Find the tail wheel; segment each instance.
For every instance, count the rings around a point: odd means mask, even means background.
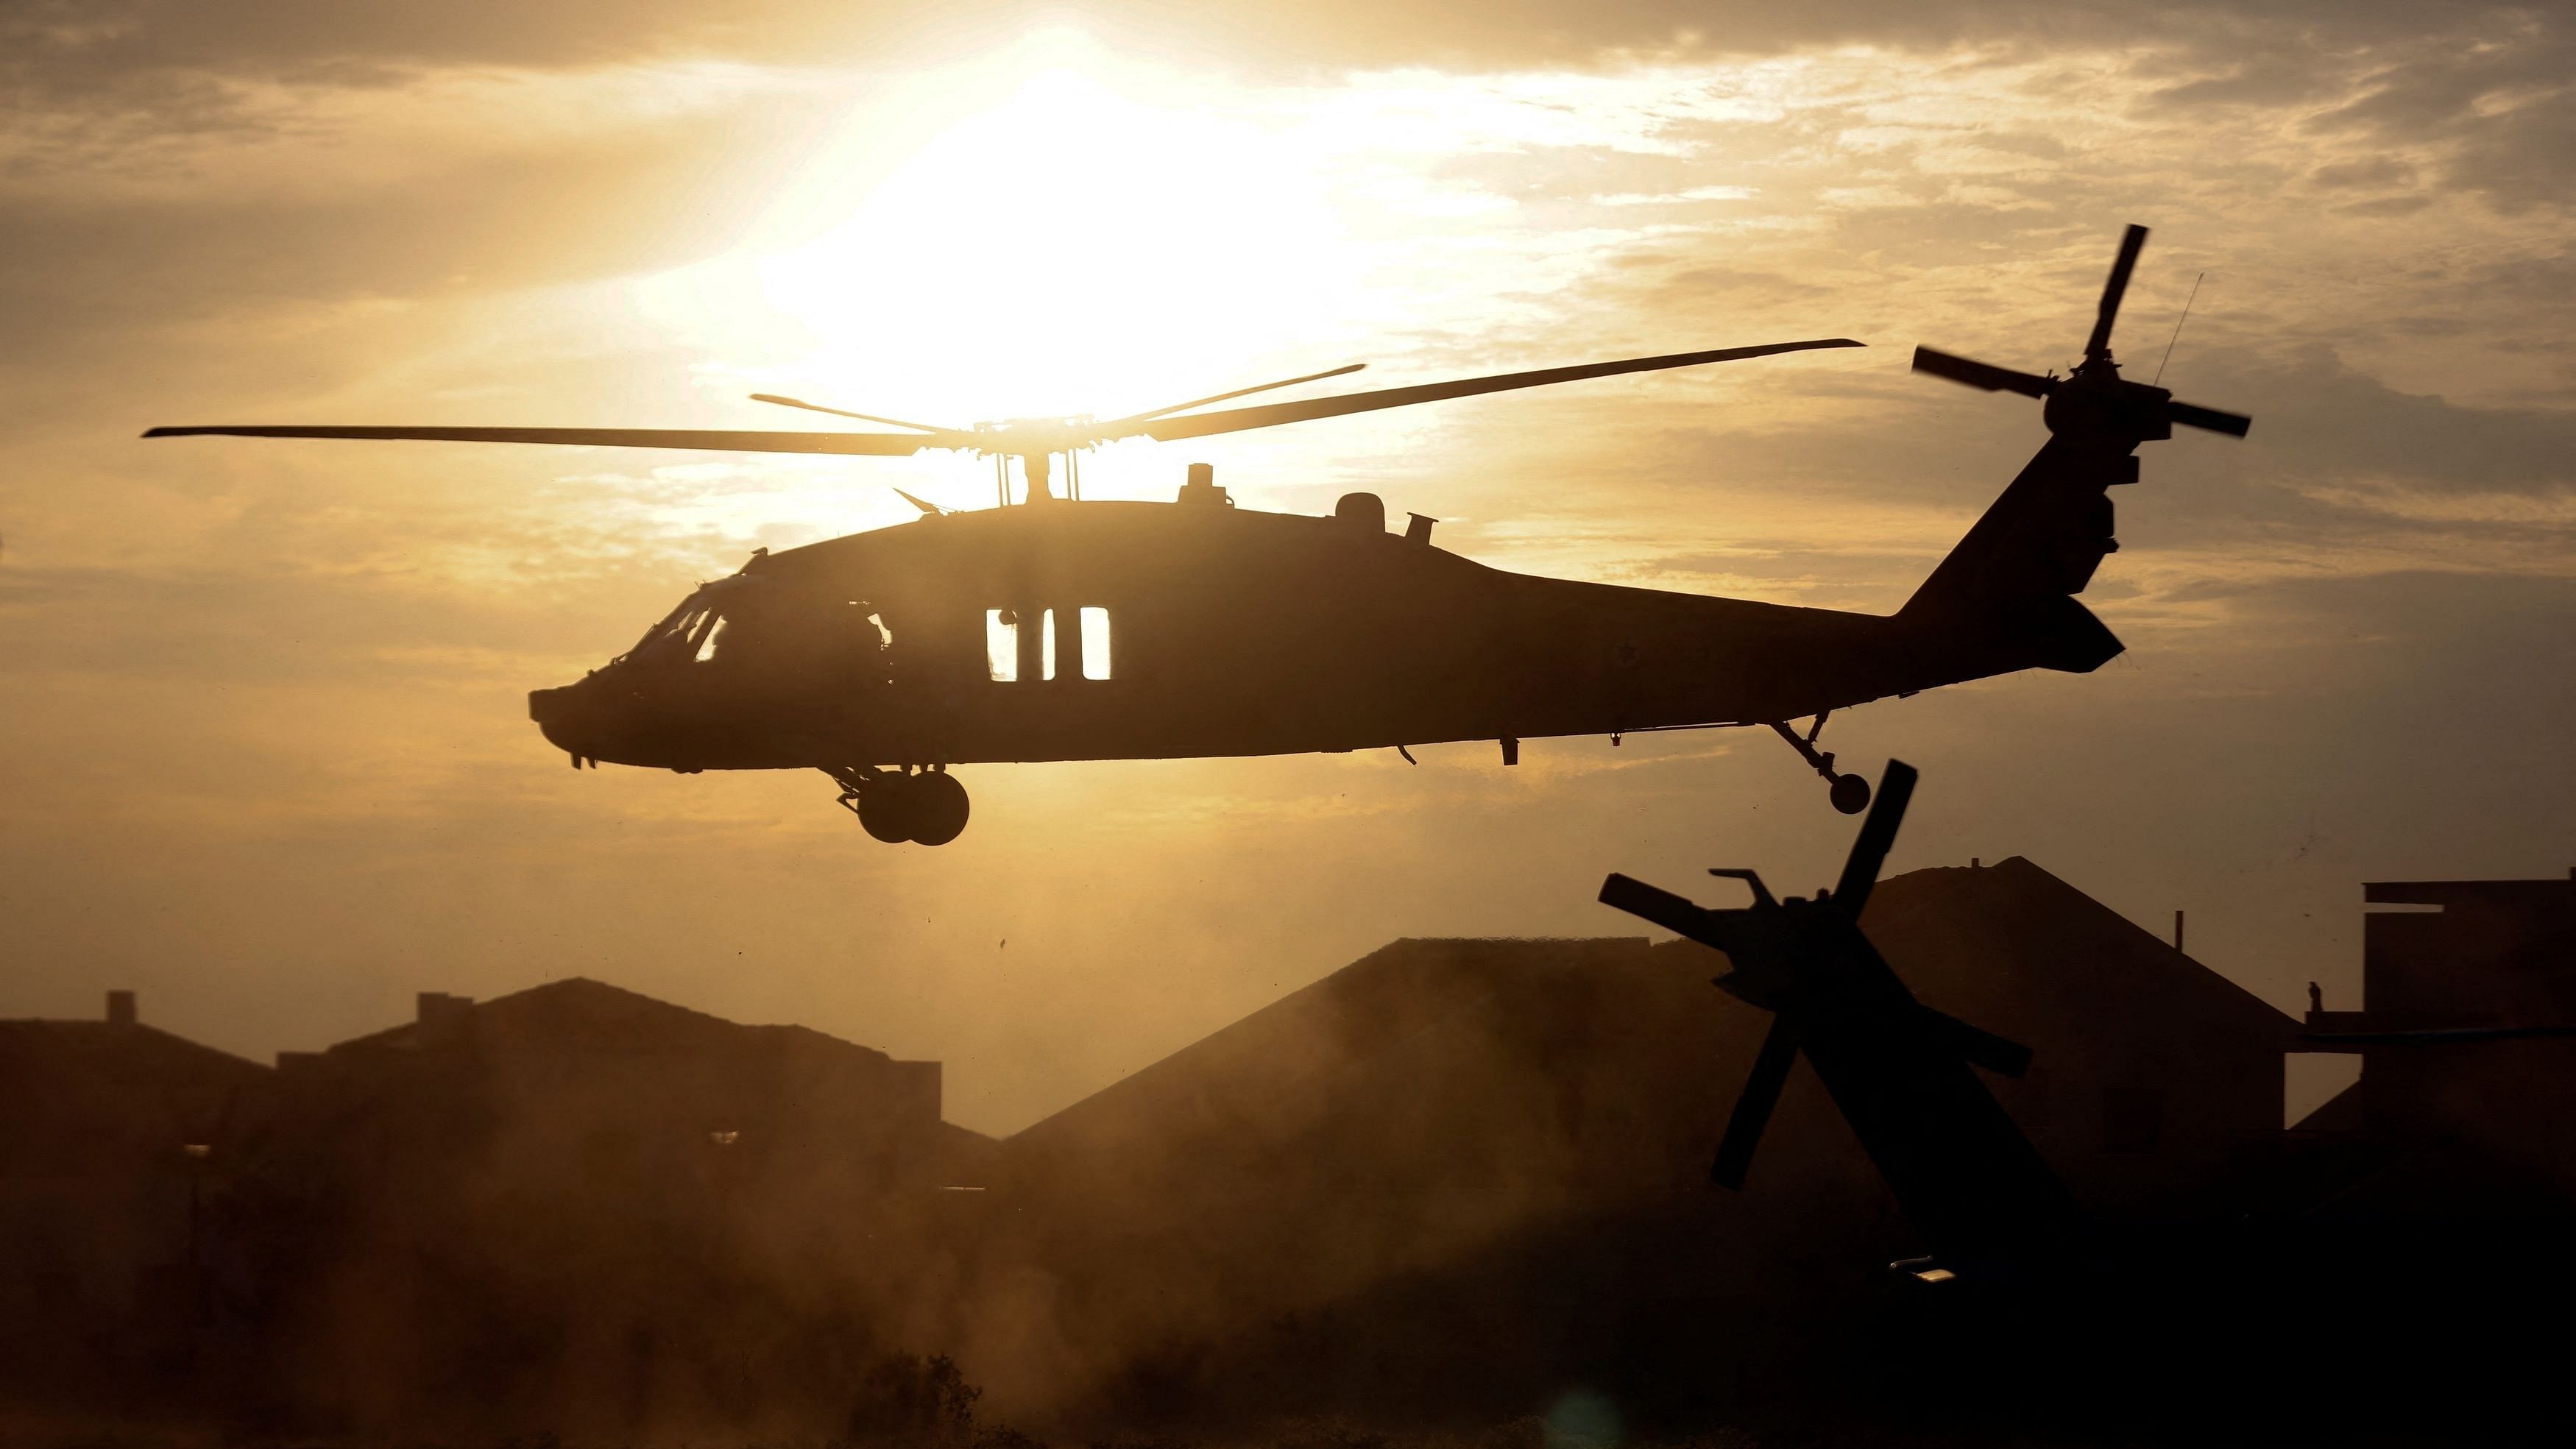
[[[909,840],[928,846],[942,845],[956,838],[967,825],[970,806],[967,791],[953,776],[941,771],[911,777],[905,782],[910,792]]]
[[[914,838],[914,821],[917,814],[915,780],[899,774],[886,774],[867,781],[860,789],[855,809],[862,827],[872,838],[885,843],[900,843]]]

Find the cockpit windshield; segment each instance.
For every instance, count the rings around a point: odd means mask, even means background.
[[[875,607],[867,602],[778,593],[777,586],[757,576],[736,575],[702,586],[648,631],[616,664],[662,672],[704,666],[728,676],[775,676],[821,684],[838,679],[885,680],[893,643],[892,633]]]
[[[723,648],[734,604],[753,580],[740,574],[701,586],[651,629],[618,662],[654,667],[713,662]]]

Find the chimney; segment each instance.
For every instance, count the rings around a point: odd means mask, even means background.
[[[1186,482],[1178,497],[1179,502],[1230,506],[1231,502],[1225,490],[1214,483],[1214,466],[1207,463],[1192,463],[1187,466]]]
[[[1438,520],[1418,513],[1408,513],[1410,521],[1405,536],[1409,543],[1428,545],[1433,527]]]
[[[138,1023],[136,992],[129,989],[109,990],[106,994],[105,1022],[113,1027],[132,1027]]]
[[[2173,948],[2178,952],[2184,952],[2185,930],[2185,912],[2178,908],[2174,914],[2173,939]]]
[[[426,1028],[463,1021],[473,1004],[473,998],[441,992],[419,992],[416,998],[416,1022]]]

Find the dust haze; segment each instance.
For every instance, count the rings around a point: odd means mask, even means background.
[[[1757,1304],[1800,1343],[1890,1331],[1842,1269],[1904,1254],[1906,1226],[1813,1081],[1794,1088],[1764,1150],[1771,1198],[1712,1200],[1704,1170],[1761,1024],[1598,904],[1605,871],[1679,886],[1736,863],[1804,888],[1833,878],[1851,829],[1790,750],[1758,730],[1466,744],[1274,758],[978,766],[972,829],[936,851],[869,840],[820,774],[570,770],[527,721],[527,691],[577,678],[746,557],[913,519],[895,490],[980,507],[989,465],[958,455],[840,459],[137,438],[150,425],[236,421],[769,428],[761,390],[944,421],[1125,410],[1361,359],[1371,386],[1807,336],[1870,346],[1174,443],[1119,442],[1085,459],[1086,497],[1166,501],[1202,460],[1245,507],[1324,515],[1348,491],[1439,519],[1441,547],[1508,570],[1877,613],[1899,607],[2045,437],[2034,406],[1908,374],[1918,342],[2034,373],[2071,364],[2119,225],[2156,229],[2121,323],[2130,375],[2259,419],[2252,435],[2155,444],[2086,601],[2129,647],[2096,674],[2020,673],[1838,713],[1827,741],[1850,766],[1902,756],[1928,779],[1887,870],[1926,883],[2012,859],[2088,899],[2083,950],[2144,951],[2187,910],[2200,1033],[2239,1045],[2189,1172],[2076,1184],[2148,1213],[2243,1185],[2217,1139],[2262,1128],[2325,1102],[2355,1070],[2287,1047],[2316,981],[2329,1011],[2362,1000],[2365,881],[2560,879],[2574,862],[2576,263],[2576,38],[2550,9],[2368,5],[1553,4],[968,7],[174,4],[0,6],[0,628],[0,1018],[93,1023],[103,990],[138,990],[147,1029],[265,1066],[422,1020],[422,993],[525,1003],[577,977],[709,1060],[766,1060],[708,1023],[782,1023],[890,1063],[937,1063],[935,1107],[855,1168],[743,1125],[814,1093],[616,1068],[636,1113],[557,1103],[487,1051],[461,1096],[394,1073],[335,1096],[179,1054],[167,1066],[239,1114],[96,1130],[216,1139],[199,1179],[157,1156],[133,1219],[173,1233],[191,1189],[237,1326],[180,1352],[126,1321],[115,1380],[60,1360],[63,1423],[143,1382],[176,1421],[353,1434],[1145,1440],[1136,1436],[1487,1434],[1513,1446],[1691,1434],[1799,1377],[1723,1307]],[[2000,1008],[1953,947],[2006,939],[1960,927],[1888,956],[1928,1001]],[[2004,1103],[2027,1125],[2130,1083],[2091,1081]]]

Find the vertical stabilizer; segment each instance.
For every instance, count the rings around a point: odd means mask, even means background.
[[[2033,667],[2085,672],[2119,654],[2121,643],[2073,597],[2083,591],[2103,558],[2118,549],[2109,487],[2138,481],[2137,446],[2169,438],[2176,423],[2241,438],[2251,426],[2248,417],[2176,401],[2170,391],[2121,379],[2109,343],[2118,310],[2148,232],[2132,224],[2125,232],[2080,362],[2068,377],[2033,375],[1918,347],[1913,368],[1987,391],[2010,392],[2040,400],[2051,438],[1899,612],[1898,619],[1923,628],[1925,652],[1944,682]]]

